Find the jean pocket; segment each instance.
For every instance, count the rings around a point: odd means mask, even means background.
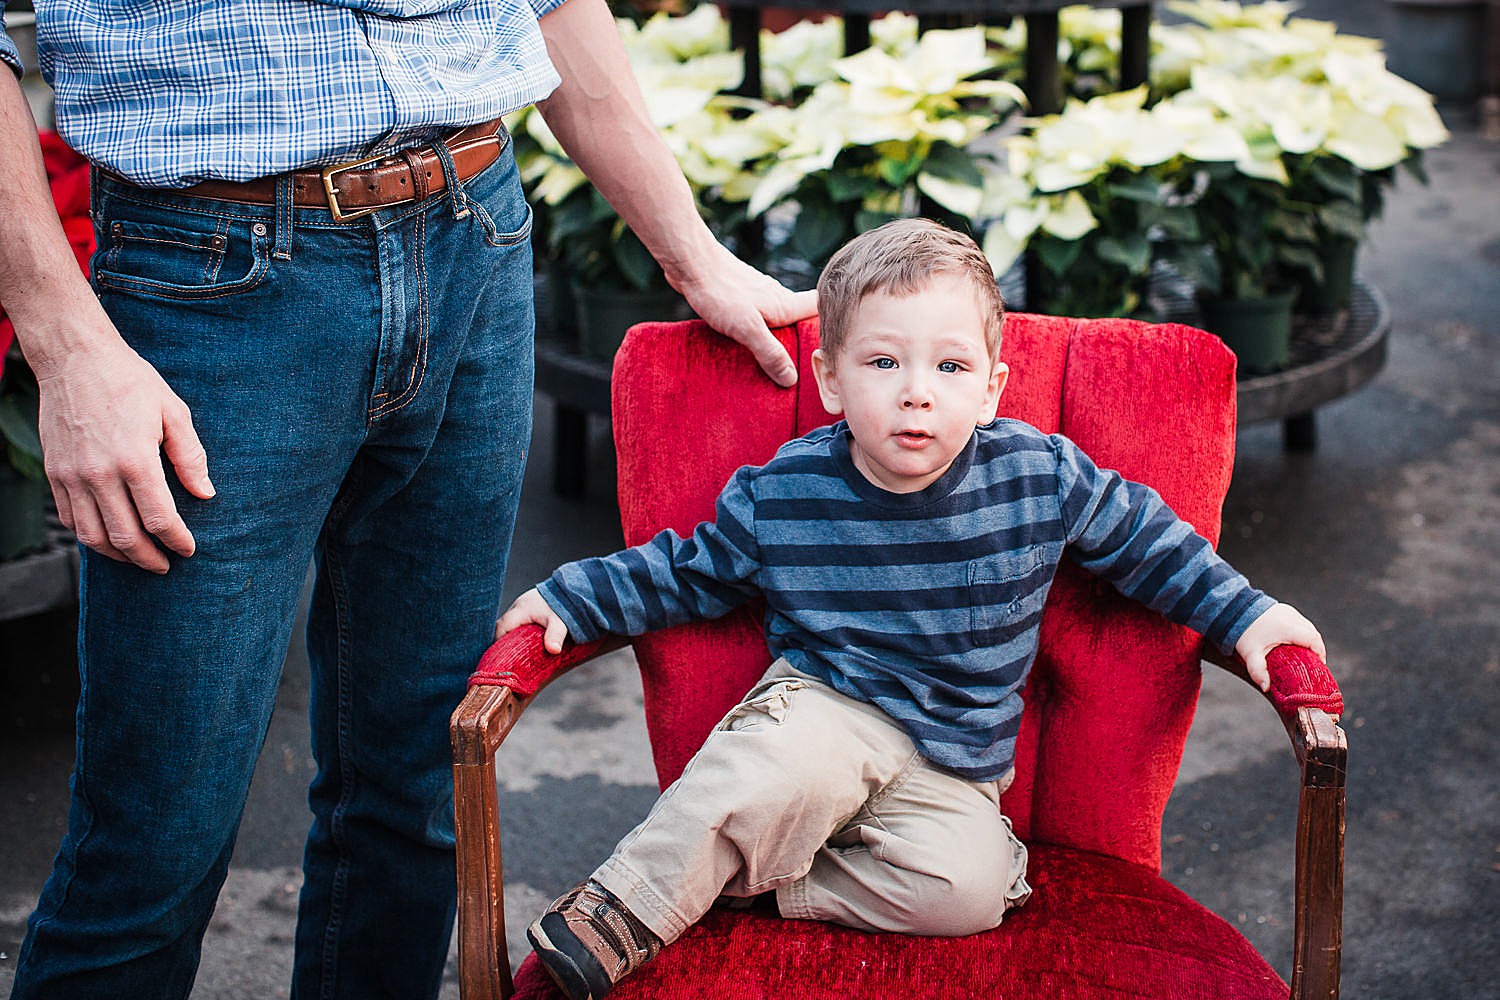
[[[527,241],[531,234],[534,222],[533,210],[521,191],[518,168],[514,158],[513,146],[508,140],[499,160],[485,171],[478,182],[470,182],[475,204],[480,211],[486,242],[492,247],[501,248],[511,247]]]
[[[271,238],[268,223],[247,219],[215,216],[167,209],[157,209],[105,218],[93,272],[97,289],[121,291],[173,299],[209,299],[229,296],[253,289],[265,279],[270,267]]]

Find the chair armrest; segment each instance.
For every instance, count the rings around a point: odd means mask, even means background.
[[[1326,663],[1311,650],[1295,645],[1281,645],[1272,649],[1267,656],[1267,666],[1271,684],[1265,695],[1282,719],[1295,718],[1299,708],[1317,708],[1336,719],[1345,711],[1342,694]],[[1211,646],[1207,646],[1205,656],[1211,662],[1250,683],[1248,671],[1239,656],[1221,654]]]
[[[626,639],[612,637],[581,644],[567,643],[561,652],[554,654],[547,651],[543,643],[544,630],[534,624],[515,629],[496,640],[486,651],[468,681],[469,692],[451,717],[450,731],[455,763],[479,764],[491,758],[532,698],[545,686],[583,662],[624,646]]]
[[[560,654],[548,653],[543,644],[543,630],[536,626],[524,626],[506,634],[489,647],[469,681],[469,691],[451,717],[450,736],[453,754],[455,824],[459,902],[459,957],[461,992],[465,1000],[505,1000],[514,989],[506,948],[495,753],[536,694],[549,682],[589,659],[625,645],[625,639],[614,637],[586,644],[568,644]]]
[[[1343,698],[1326,664],[1314,652],[1298,646],[1279,646],[1267,655],[1271,686],[1266,695],[1285,725],[1301,768],[1294,891],[1294,947],[1291,995],[1294,1000],[1338,1000],[1341,962],[1347,736],[1337,723],[1344,710]],[[1209,660],[1250,682],[1243,660],[1211,652]]]

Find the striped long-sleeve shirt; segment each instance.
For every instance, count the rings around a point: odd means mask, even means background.
[[[740,468],[720,495],[715,518],[685,538],[666,530],[641,546],[563,566],[538,589],[578,641],[609,633],[633,635],[689,620],[717,617],[755,596],[765,596],[767,645],[794,668],[881,709],[907,731],[926,758],[971,780],[997,779],[1011,768],[1022,707],[1021,692],[1036,652],[1042,607],[1063,554],[1131,596],[1230,651],[1243,630],[1273,603],[1225,562],[1149,488],[1098,467],[1071,441],[1015,421],[999,420],[978,429],[950,469],[924,491],[892,494],[868,482],[851,462],[846,424],[824,428],[784,445],[766,466]]]

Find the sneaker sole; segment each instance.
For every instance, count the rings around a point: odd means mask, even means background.
[[[548,913],[528,927],[527,937],[544,968],[562,991],[572,1000],[600,1000],[609,992],[613,985],[605,971],[595,958],[579,945],[560,914]]]

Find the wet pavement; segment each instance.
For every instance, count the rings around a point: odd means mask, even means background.
[[[1343,995],[1362,998],[1500,998],[1500,430],[1500,146],[1477,135],[1470,110],[1444,109],[1455,138],[1427,157],[1430,187],[1403,179],[1360,257],[1360,275],[1383,292],[1393,322],[1386,367],[1372,383],[1318,412],[1319,445],[1314,453],[1286,453],[1275,424],[1243,428],[1221,550],[1259,585],[1302,609],[1321,627],[1346,698],[1350,754]],[[648,808],[655,794],[633,665],[626,651],[586,667],[551,688],[526,716],[501,759],[512,954],[520,955],[518,927],[595,865]],[[1241,929],[1283,975],[1289,974],[1296,769],[1287,741],[1272,712],[1251,689],[1211,670],[1163,833],[1166,876]],[[206,940],[195,999],[285,997],[308,778],[306,656],[292,649],[229,878]],[[65,612],[0,626],[0,994],[8,992],[24,921],[44,880],[64,822],[74,694],[71,623]],[[551,404],[539,398],[537,432],[512,565],[510,595],[547,574],[557,563],[618,546],[606,426],[594,427],[595,476],[588,497],[565,501],[551,493]],[[1371,35],[1386,30],[1383,5],[1331,0],[1304,8]]]

